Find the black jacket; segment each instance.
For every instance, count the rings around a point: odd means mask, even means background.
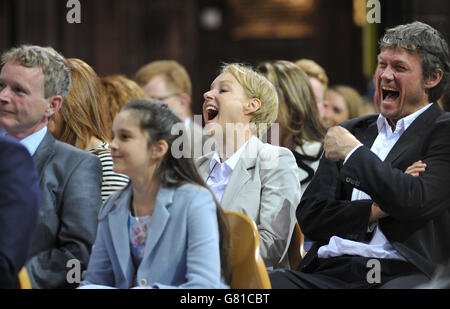
[[[301,265],[300,269],[306,267],[315,257],[320,246],[328,243],[330,237],[334,235],[353,240],[363,240],[366,233],[369,219],[372,200],[350,201],[353,187],[365,192],[390,216],[379,220],[380,228],[395,249],[412,264],[425,274],[431,277],[438,264],[445,264],[450,257],[450,205],[450,114],[443,112],[435,102],[431,107],[421,114],[402,135],[388,155],[383,163],[370,149],[378,133],[376,122],[378,115],[372,115],[346,121],[341,125],[349,130],[364,146],[357,149],[343,166],[342,161],[334,163],[322,156],[318,170],[303,196],[297,211],[297,217],[302,230],[307,237],[316,241]],[[427,164],[426,171],[417,178],[404,173],[407,167],[419,159]]]

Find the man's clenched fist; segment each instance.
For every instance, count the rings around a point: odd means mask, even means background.
[[[349,131],[344,128],[340,126],[335,126],[328,129],[328,130],[324,140],[324,146],[325,154],[326,158],[334,162],[345,159],[352,149],[361,144]]]

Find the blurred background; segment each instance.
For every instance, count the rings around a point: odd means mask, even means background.
[[[69,0],[0,0],[0,48],[2,52],[13,46],[26,43],[53,47],[67,57],[79,58],[90,64],[101,76],[120,73],[130,77],[143,65],[151,61],[161,59],[175,59],[187,68],[193,83],[193,113],[201,114],[202,94],[208,89],[223,62],[241,62],[256,66],[260,61],[281,59],[294,61],[303,58],[312,59],[324,67],[330,80],[330,84],[347,84],[358,90],[362,96],[372,97],[371,78],[376,64],[377,42],[386,28],[416,20],[426,22],[442,32],[448,41],[450,37],[450,0],[369,0],[380,4],[380,23],[367,23],[367,14],[373,6],[366,9],[366,0],[79,0],[81,11],[81,23],[69,23],[66,18],[73,6],[67,7]]]

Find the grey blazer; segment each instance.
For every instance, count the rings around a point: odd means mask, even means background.
[[[298,168],[292,152],[286,148],[274,146],[260,141],[257,137],[252,136],[242,154],[230,178],[222,198],[221,204],[224,210],[229,210],[243,213],[253,220],[258,228],[260,239],[260,252],[264,260],[266,267],[275,268],[289,268],[287,251],[296,222],[295,211],[301,197],[301,189],[298,174]],[[205,180],[210,176],[210,162],[214,153],[212,152],[196,160],[200,173]]]
[[[40,184],[42,192],[42,200],[37,231],[26,264],[30,279],[33,288],[59,288],[76,287],[76,285],[71,285],[66,281],[67,272],[71,269],[66,267],[67,262],[72,259],[76,259],[80,261],[82,269],[87,267],[92,244],[95,240],[98,208],[101,204],[101,192],[102,170],[101,163],[95,155],[87,153],[72,146],[55,140],[48,130],[45,136],[33,156],[34,161],[40,176]]]

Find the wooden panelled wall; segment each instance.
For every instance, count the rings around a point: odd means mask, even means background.
[[[174,59],[185,65],[193,80],[194,113],[201,113],[202,94],[209,86],[223,62],[238,61],[255,65],[264,60],[310,58],[317,61],[327,70],[332,84],[349,84],[363,92],[367,83],[362,74],[362,30],[354,24],[352,18],[352,0],[315,0],[314,29],[312,36],[301,39],[254,39],[236,40],[230,35],[233,23],[226,0],[81,0],[81,24],[70,24],[66,22],[67,0],[0,0],[0,51],[22,43],[28,43],[54,47],[68,57],[80,58],[90,64],[101,75],[120,73],[130,76],[142,65],[155,59]],[[431,23],[448,36],[450,16],[448,0],[379,0],[382,4],[382,22],[380,32],[387,26],[418,19]],[[215,7],[222,13],[223,24],[216,30],[205,30],[199,22],[200,14],[205,7]]]

